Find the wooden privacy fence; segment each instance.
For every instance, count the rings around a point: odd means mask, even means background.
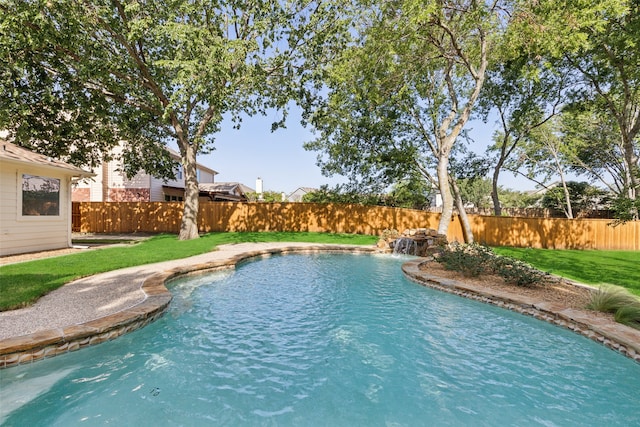
[[[437,228],[440,214],[417,210],[372,206],[302,203],[267,203],[201,202],[199,213],[199,231],[204,232],[229,231],[251,232],[266,231],[297,231],[351,233],[378,235],[385,229],[395,229],[401,232],[409,228]],[[470,215],[474,236],[477,242],[493,246],[507,246],[563,249],[570,248],[581,249],[640,250],[640,222],[636,221],[614,227],[605,219],[573,219],[505,217]],[[74,231],[101,233],[129,233],[138,232],[161,233],[178,233],[184,204],[176,202],[74,202]],[[447,236],[450,241],[463,241],[462,230],[458,218],[454,217]]]

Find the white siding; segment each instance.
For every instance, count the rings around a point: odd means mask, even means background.
[[[155,178],[142,171],[137,174],[132,179],[127,179],[122,170],[122,161],[115,160],[110,162],[104,167],[100,166],[93,171],[96,175],[93,180],[84,180],[77,184],[76,188],[90,188],[90,201],[106,201],[111,193],[112,201],[119,199],[110,190],[127,190],[148,189],[149,193],[149,201],[165,201],[165,194],[163,188],[165,186],[181,189],[185,187],[184,179],[180,171],[177,179],[164,182],[160,179]],[[197,165],[199,177],[199,183],[214,183],[215,179],[215,172],[203,165]],[[118,146],[113,148],[112,154],[117,157],[123,152],[123,146]],[[176,194],[176,190],[170,192],[174,197]],[[102,194],[104,190],[108,190],[106,194]]]
[[[90,192],[90,197],[89,201],[94,202],[99,202],[103,201],[103,171],[102,167],[99,167],[92,171],[96,176],[92,178],[85,178],[78,181],[74,184],[74,187],[80,189],[84,188],[88,188]]]
[[[118,180],[117,178],[118,185],[110,186],[113,188],[149,188],[152,177],[145,172],[140,170],[135,176],[130,179],[127,179],[123,172],[113,172],[118,175]],[[116,179],[113,181],[116,182]]]
[[[185,184],[183,178],[178,178],[174,180],[169,180],[165,182],[161,179],[155,178],[150,176],[150,182],[149,186],[150,192],[150,201],[154,202],[161,201],[165,201],[163,187],[164,185],[171,187],[180,188],[184,188]]]
[[[112,161],[108,163],[108,173],[107,182],[109,188],[123,188],[127,180],[123,172],[121,172],[122,167],[120,162],[116,161]]]
[[[181,178],[173,180],[168,180],[165,184],[161,179],[153,178],[152,181],[152,185],[161,187],[165,185],[173,187],[184,188],[185,184],[185,182],[183,178]]]
[[[103,191],[103,168],[99,167],[93,172],[97,174],[90,182],[90,202],[100,202],[104,200]]]
[[[198,169],[200,177],[199,178],[199,183],[214,183],[214,174],[213,174],[202,169]]]
[[[1,199],[0,220],[0,255],[5,255],[68,247],[71,245],[70,176],[61,171],[20,165],[3,162],[0,168],[0,195]],[[60,208],[58,216],[22,216],[22,209],[20,205],[21,194],[22,174],[27,174],[60,179]]]
[[[150,201],[155,202],[164,201],[163,185],[165,185],[162,180],[152,177],[151,176],[150,183]]]

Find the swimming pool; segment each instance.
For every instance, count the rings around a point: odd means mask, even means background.
[[[640,425],[640,364],[566,330],[515,313],[425,288],[404,278],[399,267],[405,259],[387,256],[318,254],[277,256],[243,264],[235,271],[183,279],[169,285],[175,298],[167,315],[154,324],[111,342],[44,361],[2,370],[1,415],[6,425],[324,425],[328,426],[381,425],[559,425]]]

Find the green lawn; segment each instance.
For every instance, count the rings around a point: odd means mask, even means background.
[[[205,235],[198,239],[180,242],[175,235],[159,235],[135,244],[94,250],[64,256],[8,265],[0,267],[0,312],[31,304],[47,293],[77,278],[122,268],[187,257],[200,254],[214,250],[216,246],[228,243],[257,242],[297,242],[372,245],[378,240],[376,236],[344,234],[273,232],[262,233],[213,233]]]
[[[618,285],[626,288],[635,295],[640,295],[640,251],[615,251],[593,250],[559,250],[497,247],[493,250],[499,254],[513,257],[524,261],[538,269],[547,272],[583,283],[595,285],[604,284]]]
[[[216,246],[228,243],[257,242],[301,242],[343,244],[372,245],[379,239],[375,236],[319,233],[267,232],[249,233],[212,233],[195,240],[180,241],[173,235],[159,235],[144,241],[126,246],[110,247],[59,257],[8,265],[0,267],[0,311],[9,310],[31,304],[43,295],[75,279],[111,270],[192,256],[214,250]],[[611,284],[625,287],[635,294],[640,296],[640,251],[601,251],[555,250],[499,247],[493,249],[496,253],[520,259],[543,271],[588,284]]]

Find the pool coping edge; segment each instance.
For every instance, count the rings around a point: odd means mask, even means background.
[[[485,292],[465,282],[443,278],[419,269],[420,264],[425,262],[424,257],[406,262],[402,266],[402,270],[407,278],[421,285],[481,302],[490,304],[538,319],[570,330],[622,354],[640,364],[640,331],[617,322],[592,315],[588,310],[573,309],[554,304],[549,302],[532,300],[517,294],[505,292],[501,295]]]

